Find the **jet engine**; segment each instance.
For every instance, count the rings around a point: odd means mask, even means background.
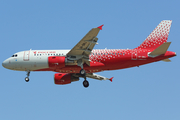
[[[79,79],[79,77],[75,77],[71,75],[73,74],[65,73],[56,73],[54,76],[54,83],[59,85],[70,84],[72,82],[80,80]]]

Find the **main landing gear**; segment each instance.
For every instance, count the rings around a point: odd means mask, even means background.
[[[89,85],[89,83],[86,79],[86,73],[84,69],[82,69],[80,70],[80,74],[83,78],[84,77],[83,85],[86,89]]]
[[[26,82],[29,82],[29,78],[30,72],[28,69],[27,73],[27,77],[25,79]]]
[[[83,86],[86,88],[89,86],[89,82],[85,79],[83,82]]]
[[[80,70],[80,74],[82,77],[86,76],[86,73],[84,69],[82,69]]]

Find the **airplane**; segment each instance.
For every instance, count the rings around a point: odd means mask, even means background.
[[[14,54],[9,58],[2,62],[2,66],[7,69],[19,71],[27,71],[27,76],[24,81],[29,82],[30,71],[51,71],[58,72],[54,74],[54,83],[58,85],[62,85],[69,84],[72,82],[77,81],[81,78],[84,78],[83,85],[86,89],[89,85],[89,81],[88,83],[87,78],[92,78],[98,80],[109,80],[112,82],[113,77],[111,78],[107,78],[94,73],[110,70],[114,70],[123,69],[127,68],[134,67],[154,62],[161,61],[170,62],[171,60],[169,58],[176,56],[176,52],[167,51],[169,46],[170,46],[171,42],[167,42],[168,37],[172,21],[170,20],[162,20],[159,24],[154,30],[144,41],[141,45],[136,48],[132,49],[99,49],[93,50],[94,46],[96,45],[98,40],[97,36],[100,30],[102,30],[103,25],[96,28],[92,28],[71,50],[30,50],[18,52]]]

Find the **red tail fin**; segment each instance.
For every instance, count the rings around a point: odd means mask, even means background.
[[[161,21],[161,22],[154,30],[145,40],[139,47],[136,48],[138,49],[153,49],[153,50],[155,49],[165,42],[167,42],[168,37],[172,21],[170,20],[163,20],[165,21]]]

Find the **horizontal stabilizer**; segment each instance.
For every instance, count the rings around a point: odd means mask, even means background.
[[[153,51],[148,55],[151,57],[155,57],[160,55],[165,54],[171,43],[172,42],[166,42],[164,43]]]
[[[171,60],[167,58],[167,59],[162,60],[162,61],[167,62],[171,62]]]

